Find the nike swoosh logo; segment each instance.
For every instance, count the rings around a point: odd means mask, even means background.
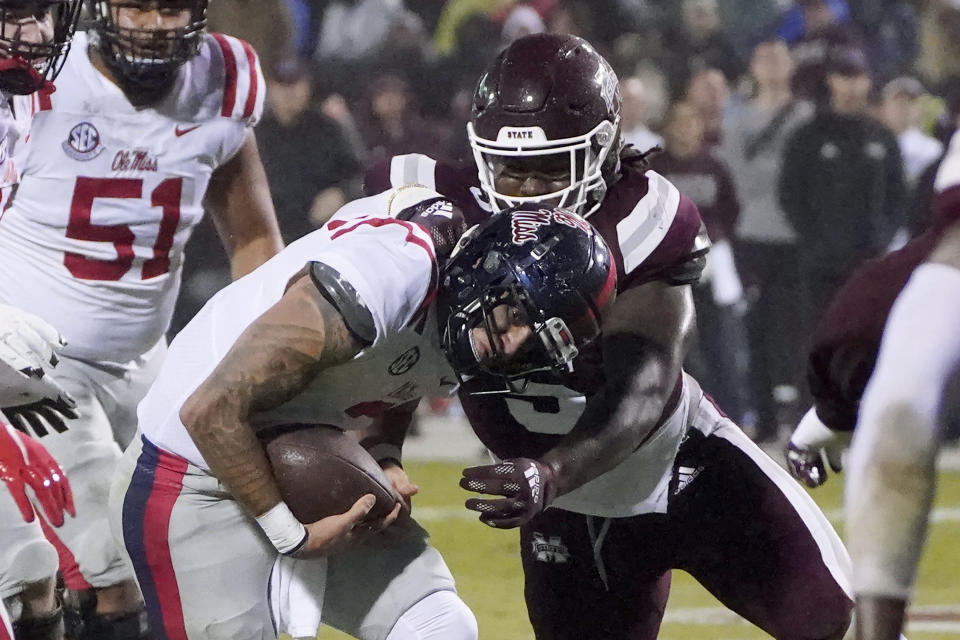
[[[178,125],[175,129],[175,133],[176,137],[181,137],[197,129],[203,125],[197,125],[192,127],[186,128],[182,128]]]

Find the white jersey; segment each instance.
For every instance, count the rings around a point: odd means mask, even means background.
[[[0,300],[36,314],[60,328],[69,343],[63,355],[89,360],[126,362],[149,350],[160,340],[168,326],[179,287],[184,246],[202,214],[202,203],[212,172],[235,155],[263,111],[264,84],[257,57],[248,44],[220,34],[207,35],[198,55],[182,66],[172,92],[156,107],[138,109],[91,63],[87,34],[78,33],[54,94],[39,94],[28,101],[36,111],[27,141],[16,151],[21,180],[13,201],[0,222]]]
[[[452,391],[456,379],[440,350],[434,299],[439,274],[430,233],[416,224],[386,217],[390,192],[348,203],[326,226],[298,240],[250,274],[221,290],[174,339],[158,378],[137,410],[141,432],[150,442],[202,468],[208,468],[179,417],[181,407],[192,392],[206,379],[249,325],[280,299],[291,279],[310,262],[321,262],[333,268],[353,287],[374,318],[376,340],[348,362],[322,371],[303,392],[277,408],[253,415],[251,422],[259,427],[301,423],[333,425],[345,430],[368,428],[382,411],[439,390]]]
[[[38,99],[38,95],[8,97],[0,91],[0,220],[7,207],[11,195],[19,179],[19,174],[14,158],[14,151],[29,129],[31,114],[30,104],[32,100]]]

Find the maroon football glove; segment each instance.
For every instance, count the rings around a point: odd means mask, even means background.
[[[465,502],[466,508],[481,513],[480,521],[497,528],[514,528],[524,524],[547,507],[557,495],[553,471],[549,466],[528,458],[507,459],[496,464],[465,469],[459,484],[462,488],[479,493],[504,496],[498,499],[470,498]]]
[[[51,524],[58,527],[63,525],[65,511],[75,518],[76,514],[72,494],[67,477],[60,466],[40,443],[8,426],[0,423],[0,478],[7,486],[20,510],[25,522],[32,522],[35,517],[34,509],[26,492],[26,486],[30,487]]]

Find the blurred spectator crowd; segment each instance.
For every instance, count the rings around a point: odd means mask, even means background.
[[[256,132],[283,234],[287,243],[321,225],[342,203],[361,194],[364,168],[392,155],[417,151],[454,164],[473,162],[465,132],[474,86],[484,67],[514,38],[542,31],[575,33],[587,39],[612,63],[621,80],[623,138],[641,150],[662,147],[651,163],[699,206],[714,245],[705,279],[695,291],[699,332],[688,366],[724,409],[761,440],[774,438],[807,408],[803,374],[805,342],[833,293],[860,261],[896,248],[926,226],[934,174],[960,107],[960,0],[526,0],[233,0],[210,5],[211,28],[249,40],[260,54],[268,84],[268,110]],[[210,229],[197,231],[189,251],[205,258],[189,261],[186,285],[174,331],[227,279],[226,265],[216,263],[215,236]]]

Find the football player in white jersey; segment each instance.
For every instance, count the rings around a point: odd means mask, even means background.
[[[51,525],[63,525],[64,511],[74,514],[72,499],[65,475],[40,443],[0,423],[0,545],[0,638],[37,639],[61,638],[63,633],[62,612],[55,594],[57,552],[44,537],[37,514],[24,489],[29,486]],[[29,121],[29,114],[13,110],[11,97],[49,90],[65,58],[80,9],[80,0],[1,0],[0,5],[0,212],[4,208],[18,176],[11,154]],[[0,305],[0,407],[30,405],[28,415],[35,411],[48,416],[56,424],[65,417],[74,416],[72,398],[48,375],[55,366],[64,341],[56,330],[38,317],[7,305]],[[12,626],[7,604],[16,610]]]
[[[960,309],[960,135],[955,133],[936,177],[937,199],[933,231],[938,241],[928,258],[915,269],[894,303],[885,326],[875,368],[864,394],[848,460],[846,493],[847,537],[853,564],[858,640],[896,640],[902,627],[925,540],[928,519],[936,487],[938,454],[944,427],[956,418],[958,374],[960,370],[960,332],[956,326]]]
[[[127,450],[111,494],[113,532],[124,540],[146,598],[152,622],[171,637],[202,638],[228,637],[273,638],[272,605],[279,630],[312,637],[316,630],[302,620],[311,603],[268,599],[267,583],[275,564],[293,563],[326,623],[364,640],[460,639],[477,637],[476,620],[456,595],[451,574],[416,522],[405,516],[371,537],[354,541],[322,563],[310,558],[349,538],[352,526],[370,507],[359,502],[349,513],[301,525],[282,501],[258,437],[295,424],[321,423],[380,435],[362,442],[387,471],[400,498],[409,499],[412,489],[400,464],[403,431],[418,397],[450,388],[457,378],[442,345],[463,344],[445,337],[470,332],[487,347],[483,361],[507,359],[520,351],[551,366],[566,362],[596,334],[603,301],[612,299],[616,276],[609,248],[581,217],[562,211],[509,211],[489,219],[464,238],[461,213],[437,194],[416,186],[348,203],[325,227],[297,241],[257,271],[219,292],[175,339],[159,376],[137,411],[142,438]],[[519,301],[509,315],[503,302],[526,299],[535,284],[551,290],[566,306],[550,319],[524,315]],[[494,293],[476,290],[466,268],[479,264],[506,287]],[[450,315],[451,299],[471,309],[469,314]],[[284,583],[290,568],[279,568],[272,584]],[[445,264],[455,245],[462,257]],[[550,250],[565,259],[541,261]]]
[[[95,604],[84,606],[83,637],[140,637],[142,602],[130,569],[108,532],[106,498],[112,471],[135,427],[134,409],[157,371],[166,348],[164,336],[179,289],[184,246],[207,204],[226,245],[235,278],[247,274],[279,250],[281,242],[252,128],[261,115],[265,86],[257,57],[250,45],[229,36],[205,33],[207,0],[105,0],[88,3],[91,31],[77,34],[55,93],[40,93],[25,103],[34,114],[28,142],[19,149],[20,185],[0,224],[0,302],[17,306],[58,326],[70,342],[62,352],[57,379],[77,400],[79,416],[64,433],[47,428],[42,440],[71,476],[78,514],[55,535],[65,583],[72,590],[96,596]],[[36,424],[14,412],[6,414],[19,426],[33,431]]]

